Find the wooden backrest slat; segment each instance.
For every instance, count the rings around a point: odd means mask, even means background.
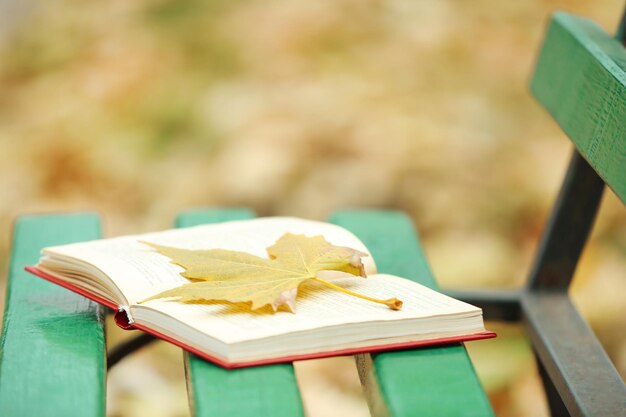
[[[626,48],[591,21],[559,11],[553,17],[542,48],[531,84],[531,90],[536,98],[541,102],[572,141],[581,154],[622,201],[626,202]]]

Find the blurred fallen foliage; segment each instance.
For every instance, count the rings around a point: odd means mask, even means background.
[[[104,214],[106,235],[168,228],[175,213],[194,206],[249,205],[262,215],[285,214],[322,219],[335,209],[349,207],[397,208],[408,212],[418,225],[436,276],[444,286],[521,286],[540,232],[571,152],[569,142],[528,94],[526,86],[543,30],[552,9],[563,8],[592,18],[611,31],[616,25],[623,2],[547,1],[533,0],[524,2],[375,0],[307,1],[176,1],[156,0],[92,2],[57,0],[22,5],[11,28],[0,33],[0,224],[5,232],[0,243],[1,281],[6,282],[10,224],[17,215],[27,212],[94,209]],[[622,295],[626,292],[626,218],[623,206],[609,191],[573,287],[573,296],[622,373],[626,376],[626,317]],[[525,337],[516,330],[503,330],[501,339],[469,346],[499,416],[545,415],[545,404],[527,400],[541,394]],[[179,355],[157,347],[113,372],[109,380],[109,414],[120,417],[141,406],[155,416],[186,414],[185,404],[168,394],[145,397],[141,389],[127,385],[131,374],[158,385],[155,391],[182,396]],[[364,413],[363,405],[351,406],[357,382],[347,377],[328,378],[327,363],[298,365],[300,381],[316,393],[304,395],[311,415],[330,415],[321,403],[344,392],[345,413]],[[310,378],[311,369],[320,369],[320,379]],[[112,342],[124,336],[111,331]]]

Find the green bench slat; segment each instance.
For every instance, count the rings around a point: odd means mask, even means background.
[[[545,107],[573,142],[581,154],[621,199],[626,203],[626,90],[626,49],[592,21],[558,11],[553,17],[531,82],[532,93]]]
[[[373,415],[408,416],[422,415],[431,417],[444,416],[493,416],[488,399],[476,375],[472,364],[462,343],[444,346],[372,355],[357,355],[357,365]],[[408,278],[435,289],[437,286],[410,220],[402,213],[386,211],[344,211],[331,216],[331,222],[349,229],[364,242],[371,252],[377,264],[378,271]]]
[[[296,382],[293,366],[289,364],[283,364],[233,370],[226,370],[185,352],[185,363],[187,375],[188,391],[192,413],[197,416],[253,416],[258,417],[303,416],[302,402]],[[211,223],[250,218],[255,216],[254,212],[244,209],[227,209],[223,210],[208,210],[183,213],[177,218],[176,227],[187,227],[207,223]]]
[[[31,275],[23,270],[24,266],[34,264],[38,261],[41,249],[46,246],[100,238],[100,223],[96,214],[71,214],[67,215],[22,216],[15,225],[6,304],[2,335],[0,341],[0,413],[3,417],[34,416],[105,416],[105,345],[103,316],[99,306],[85,298],[58,286]]]

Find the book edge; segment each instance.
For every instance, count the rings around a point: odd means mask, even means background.
[[[103,298],[79,287],[62,280],[44,272],[35,266],[27,266],[24,268],[27,272],[44,279],[78,294],[82,295],[91,300],[117,311],[124,307],[117,305],[109,300]]]
[[[296,361],[342,356],[347,356],[366,353],[378,353],[388,351],[395,351],[419,347],[423,347],[448,344],[493,338],[497,336],[495,332],[487,331],[466,335],[416,341],[404,342],[364,347],[333,350],[304,354],[299,354],[248,361],[232,362],[221,359],[188,345],[148,327],[135,323],[134,327],[161,339],[169,342],[208,361],[216,364],[226,369],[235,369],[285,363],[290,363]]]

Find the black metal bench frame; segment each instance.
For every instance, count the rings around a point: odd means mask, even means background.
[[[588,237],[598,210],[605,185],[603,181],[575,149],[559,195],[541,240],[535,262],[527,286],[521,291],[449,291],[451,295],[481,307],[487,320],[498,320],[510,322],[523,322],[530,337],[550,408],[553,417],[570,416],[614,416],[625,415],[626,388],[620,376],[591,329],[579,314],[568,296],[568,289],[573,277],[577,263]]]

